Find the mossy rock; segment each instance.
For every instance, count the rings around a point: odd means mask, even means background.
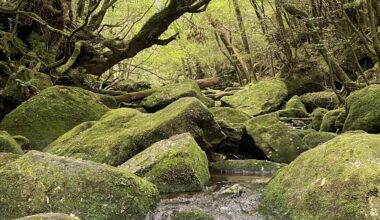
[[[49,75],[31,70],[32,69],[22,69],[21,71],[14,73],[9,77],[2,94],[6,101],[12,105],[16,106],[20,104],[39,92],[49,87],[53,86],[52,82]]]
[[[315,130],[319,131],[323,120],[324,115],[328,112],[328,110],[323,108],[317,108],[311,113],[312,121],[309,125],[310,128]]]
[[[380,133],[380,85],[372,85],[361,90],[357,91],[353,93],[347,98],[346,103],[348,111],[347,118],[344,124],[343,132],[354,130],[363,130],[369,133]]]
[[[31,143],[29,139],[21,135],[16,135],[12,137],[14,138],[13,139],[21,146],[22,150],[31,150]]]
[[[330,110],[337,108],[340,104],[339,100],[334,92],[324,91],[322,92],[318,92],[303,94],[305,95],[300,96],[302,102],[305,106],[309,112],[310,112],[317,108],[324,108]]]
[[[249,121],[246,126],[247,134],[253,139],[256,146],[258,148],[262,151],[269,160],[280,163],[288,163],[295,159],[295,158],[307,148],[302,141],[302,138],[292,129],[288,127],[280,121],[278,114],[274,113],[260,116],[254,118]]]
[[[306,118],[310,115],[308,113],[302,110],[295,108],[288,108],[277,111],[280,117],[291,118]]]
[[[324,116],[321,124],[320,131],[329,132],[337,132],[338,130],[339,129],[335,126],[338,118],[342,113],[342,112],[346,112],[344,108],[339,108],[341,109],[332,110],[327,112]]]
[[[33,149],[40,150],[44,149],[47,145],[63,134],[82,122],[89,121],[98,120],[103,114],[109,110],[106,106],[99,102],[97,95],[88,91],[79,88],[59,86],[54,86],[46,89],[22,104],[6,116],[0,124],[0,129],[8,131],[11,135],[20,135],[24,136],[30,140]]]
[[[23,155],[19,154],[9,153],[4,153],[0,152],[0,168],[5,165],[16,160]]]
[[[8,132],[4,131],[0,131],[0,152],[10,153],[19,154],[23,154],[23,151],[21,147],[16,141]]]
[[[214,114],[216,122],[219,124],[222,129],[223,133],[228,137],[221,142],[217,148],[218,152],[239,154],[239,147],[238,149],[239,144],[242,139],[243,134],[245,127],[245,123],[252,118],[241,111],[237,109],[226,107],[214,107],[209,110]]]
[[[196,208],[196,209],[180,211],[174,211],[172,215],[171,220],[214,220],[214,217],[200,209]]]
[[[120,166],[119,169],[131,172],[148,180],[156,185],[161,193],[187,192],[192,191],[201,191],[208,182],[210,178],[210,174],[208,168],[208,162],[206,154],[203,152],[189,132],[183,134],[177,135],[165,140],[160,141],[154,144],[135,156]]]
[[[308,114],[305,106],[302,102],[299,96],[296,95],[294,96],[289,100],[288,101],[285,106],[285,109],[297,109],[302,112],[306,115]]]
[[[379,151],[380,141],[380,135],[367,134],[363,133],[347,133],[339,136],[319,146],[304,153],[289,165],[281,170],[270,182],[265,189],[263,195],[264,206],[277,211],[283,219],[323,219],[327,220],[344,219],[378,219],[380,215],[380,199],[379,195],[380,187],[380,171],[379,167],[380,157]]]
[[[45,151],[58,155],[84,159],[112,165],[119,165],[125,162],[154,143],[164,139],[170,138],[171,136],[188,132],[191,133],[203,150],[209,150],[220,143],[225,138],[218,124],[214,121],[212,113],[196,98],[183,98],[168,106],[164,109],[153,114],[143,114],[134,109],[123,108],[109,111],[98,121],[87,129],[82,124],[60,137],[46,148]]]
[[[301,62],[292,68],[291,72],[286,73],[286,76],[282,79],[286,85],[290,95],[301,95],[306,93],[323,91],[325,82],[325,74],[328,70],[328,68],[323,60],[319,59],[314,59],[313,61],[309,61]]]
[[[159,199],[159,194],[157,188],[151,183],[137,176],[110,166],[96,163],[89,161],[85,161],[61,157],[36,151],[30,151],[18,159],[0,168],[0,175],[3,179],[0,183],[0,212],[3,219],[11,219],[41,213],[51,212],[64,213],[71,213],[82,219],[143,219],[146,213],[154,209]]]
[[[313,148],[334,138],[337,136],[335,133],[325,132],[313,132],[303,137],[303,142],[307,145],[309,149]]]
[[[238,109],[242,111],[250,116],[255,116],[271,112],[278,110],[288,96],[286,86],[281,80],[275,79],[270,80],[264,80],[257,83],[254,83],[247,86],[242,90],[231,96],[226,96],[221,99],[223,106],[230,107]]]
[[[252,175],[272,175],[278,171],[280,169],[286,165],[286,164],[277,163],[269,161],[261,160],[249,159],[251,160],[229,160],[219,161],[211,164],[211,169],[216,172],[221,173],[231,174]]]
[[[42,213],[44,214],[39,214],[31,216],[28,216],[16,219],[17,220],[78,220],[80,219],[69,215],[68,215],[60,213]]]
[[[147,97],[141,102],[141,106],[142,106],[149,112],[155,112],[164,108],[175,101],[181,98],[186,97],[194,97],[200,100],[204,104],[209,107],[213,107],[213,101],[202,94],[201,90],[196,82],[192,80],[183,80],[182,82],[175,84],[167,85],[160,88],[155,92],[151,95]]]

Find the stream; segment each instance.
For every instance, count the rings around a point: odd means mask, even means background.
[[[201,209],[206,213],[214,217],[215,220],[277,220],[271,216],[264,215],[260,212],[259,213],[261,193],[265,185],[271,178],[267,176],[237,175],[212,174],[210,184],[203,192],[191,193],[171,194],[163,196],[155,211],[147,216],[146,220],[166,220],[170,219],[174,211],[188,211],[196,209]]]

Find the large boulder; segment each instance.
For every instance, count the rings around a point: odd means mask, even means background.
[[[59,155],[85,159],[112,165],[120,165],[154,143],[170,137],[174,135],[188,132],[191,133],[201,147],[205,150],[209,150],[218,144],[224,139],[224,135],[221,130],[218,124],[214,121],[212,113],[196,98],[183,98],[168,106],[164,109],[153,114],[144,114],[134,109],[123,108],[109,111],[98,122],[85,125],[80,125],[62,136],[48,146],[44,151]]]
[[[293,67],[290,72],[281,75],[285,75],[287,76],[282,76],[283,80],[287,87],[289,95],[301,95],[306,93],[322,91],[324,90],[325,78],[325,73],[329,70],[325,62],[318,59],[311,61],[301,62],[294,66]]]
[[[346,102],[348,113],[344,126],[343,131],[356,130],[362,130],[366,131],[370,133],[380,133],[380,85],[372,85],[361,90],[357,91],[353,93],[347,98]]]
[[[309,112],[316,108],[324,108],[330,110],[337,108],[340,103],[339,100],[334,92],[324,91],[322,92],[318,92],[303,94],[305,95],[300,96],[302,102],[306,107]]]
[[[9,77],[7,82],[2,93],[2,95],[7,103],[13,106],[16,106],[30,98],[30,97],[47,88],[53,86],[52,82],[49,75],[34,71],[30,69],[23,69],[15,73],[14,73]]]
[[[221,99],[223,106],[229,107],[236,108],[242,111],[250,116],[255,116],[275,111],[283,104],[288,95],[287,89],[285,84],[281,81],[277,79],[270,80],[266,80],[246,86],[244,89],[231,96],[226,96]]]
[[[97,95],[82,89],[73,87],[55,86],[46,89],[22,104],[17,108],[11,112],[4,118],[0,124],[0,130],[5,130],[14,135],[22,135],[29,139],[34,149],[41,150],[57,138],[79,124],[86,121],[98,120],[103,114],[109,110],[106,106],[99,102]]]
[[[210,178],[210,174],[208,168],[208,162],[206,154],[203,152],[189,132],[183,134],[177,135],[165,140],[160,141],[154,144],[135,156],[120,166],[119,168],[126,171],[131,172],[139,176],[143,177],[157,186],[160,192],[166,193],[195,191],[201,191],[208,182]]]
[[[337,136],[335,133],[327,132],[320,132],[314,131],[316,132],[311,132],[311,133],[304,136],[302,140],[306,144],[309,149],[313,148],[334,138]]]
[[[8,132],[4,131],[0,131],[0,152],[12,153],[17,154],[23,154],[23,151],[21,147],[17,142]]]
[[[363,133],[349,133],[337,137],[315,148],[304,153],[289,165],[281,170],[270,182],[263,193],[263,197],[266,206],[277,211],[285,219],[324,219],[328,220],[343,219],[379,219],[380,213],[380,199],[379,195],[380,187],[380,135],[367,134]]]
[[[247,133],[253,140],[257,148],[261,150],[269,160],[280,163],[288,163],[292,161],[302,152],[307,149],[306,145],[302,142],[302,138],[298,135],[296,131],[290,128],[280,121],[278,114],[273,113],[270,114],[259,116],[252,119],[247,123],[246,128]]]
[[[140,104],[149,112],[155,112],[164,108],[173,102],[181,98],[186,97],[193,97],[197,98],[207,106],[210,107],[213,105],[213,101],[202,94],[201,90],[196,82],[192,80],[184,80],[183,82],[175,84],[164,86],[158,89],[151,95],[145,98]]]
[[[38,214],[30,216],[28,216],[16,219],[17,220],[79,220],[79,219],[72,215],[68,215],[60,213],[44,213],[42,214]]]
[[[137,176],[110,166],[96,163],[89,161],[85,161],[62,157],[35,151],[31,151],[18,159],[0,168],[0,175],[2,179],[0,183],[0,211],[2,219],[12,219],[35,214],[48,212],[71,213],[82,219],[143,219],[146,213],[154,208],[159,199],[159,194],[157,188],[151,183]]]
[[[214,107],[209,110],[215,115],[215,121],[219,124],[222,129],[223,133],[226,134],[227,138],[221,142],[216,150],[220,152],[227,153],[232,153],[236,154],[239,153],[239,144],[242,139],[243,134],[245,127],[245,123],[252,118],[240,110],[227,107]]]
[[[0,152],[0,168],[5,165],[16,160],[20,157],[21,157],[21,154],[5,153]]]

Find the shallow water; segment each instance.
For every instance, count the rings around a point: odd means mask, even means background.
[[[265,216],[258,212],[260,204],[261,193],[263,188],[270,178],[266,176],[250,176],[213,174],[211,178],[210,184],[203,192],[193,193],[172,194],[163,196],[157,208],[154,212],[149,214],[146,220],[170,220],[173,211],[185,211],[192,210],[196,208],[201,209],[215,218],[215,220],[263,220],[274,219],[273,217]],[[233,187],[236,190],[231,190],[234,192],[226,193],[226,189]]]

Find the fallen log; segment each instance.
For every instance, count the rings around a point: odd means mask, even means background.
[[[197,83],[200,88],[203,89],[208,87],[212,87],[218,85],[223,82],[222,81],[221,78],[217,77],[210,77],[212,78],[208,78],[196,80]]]

